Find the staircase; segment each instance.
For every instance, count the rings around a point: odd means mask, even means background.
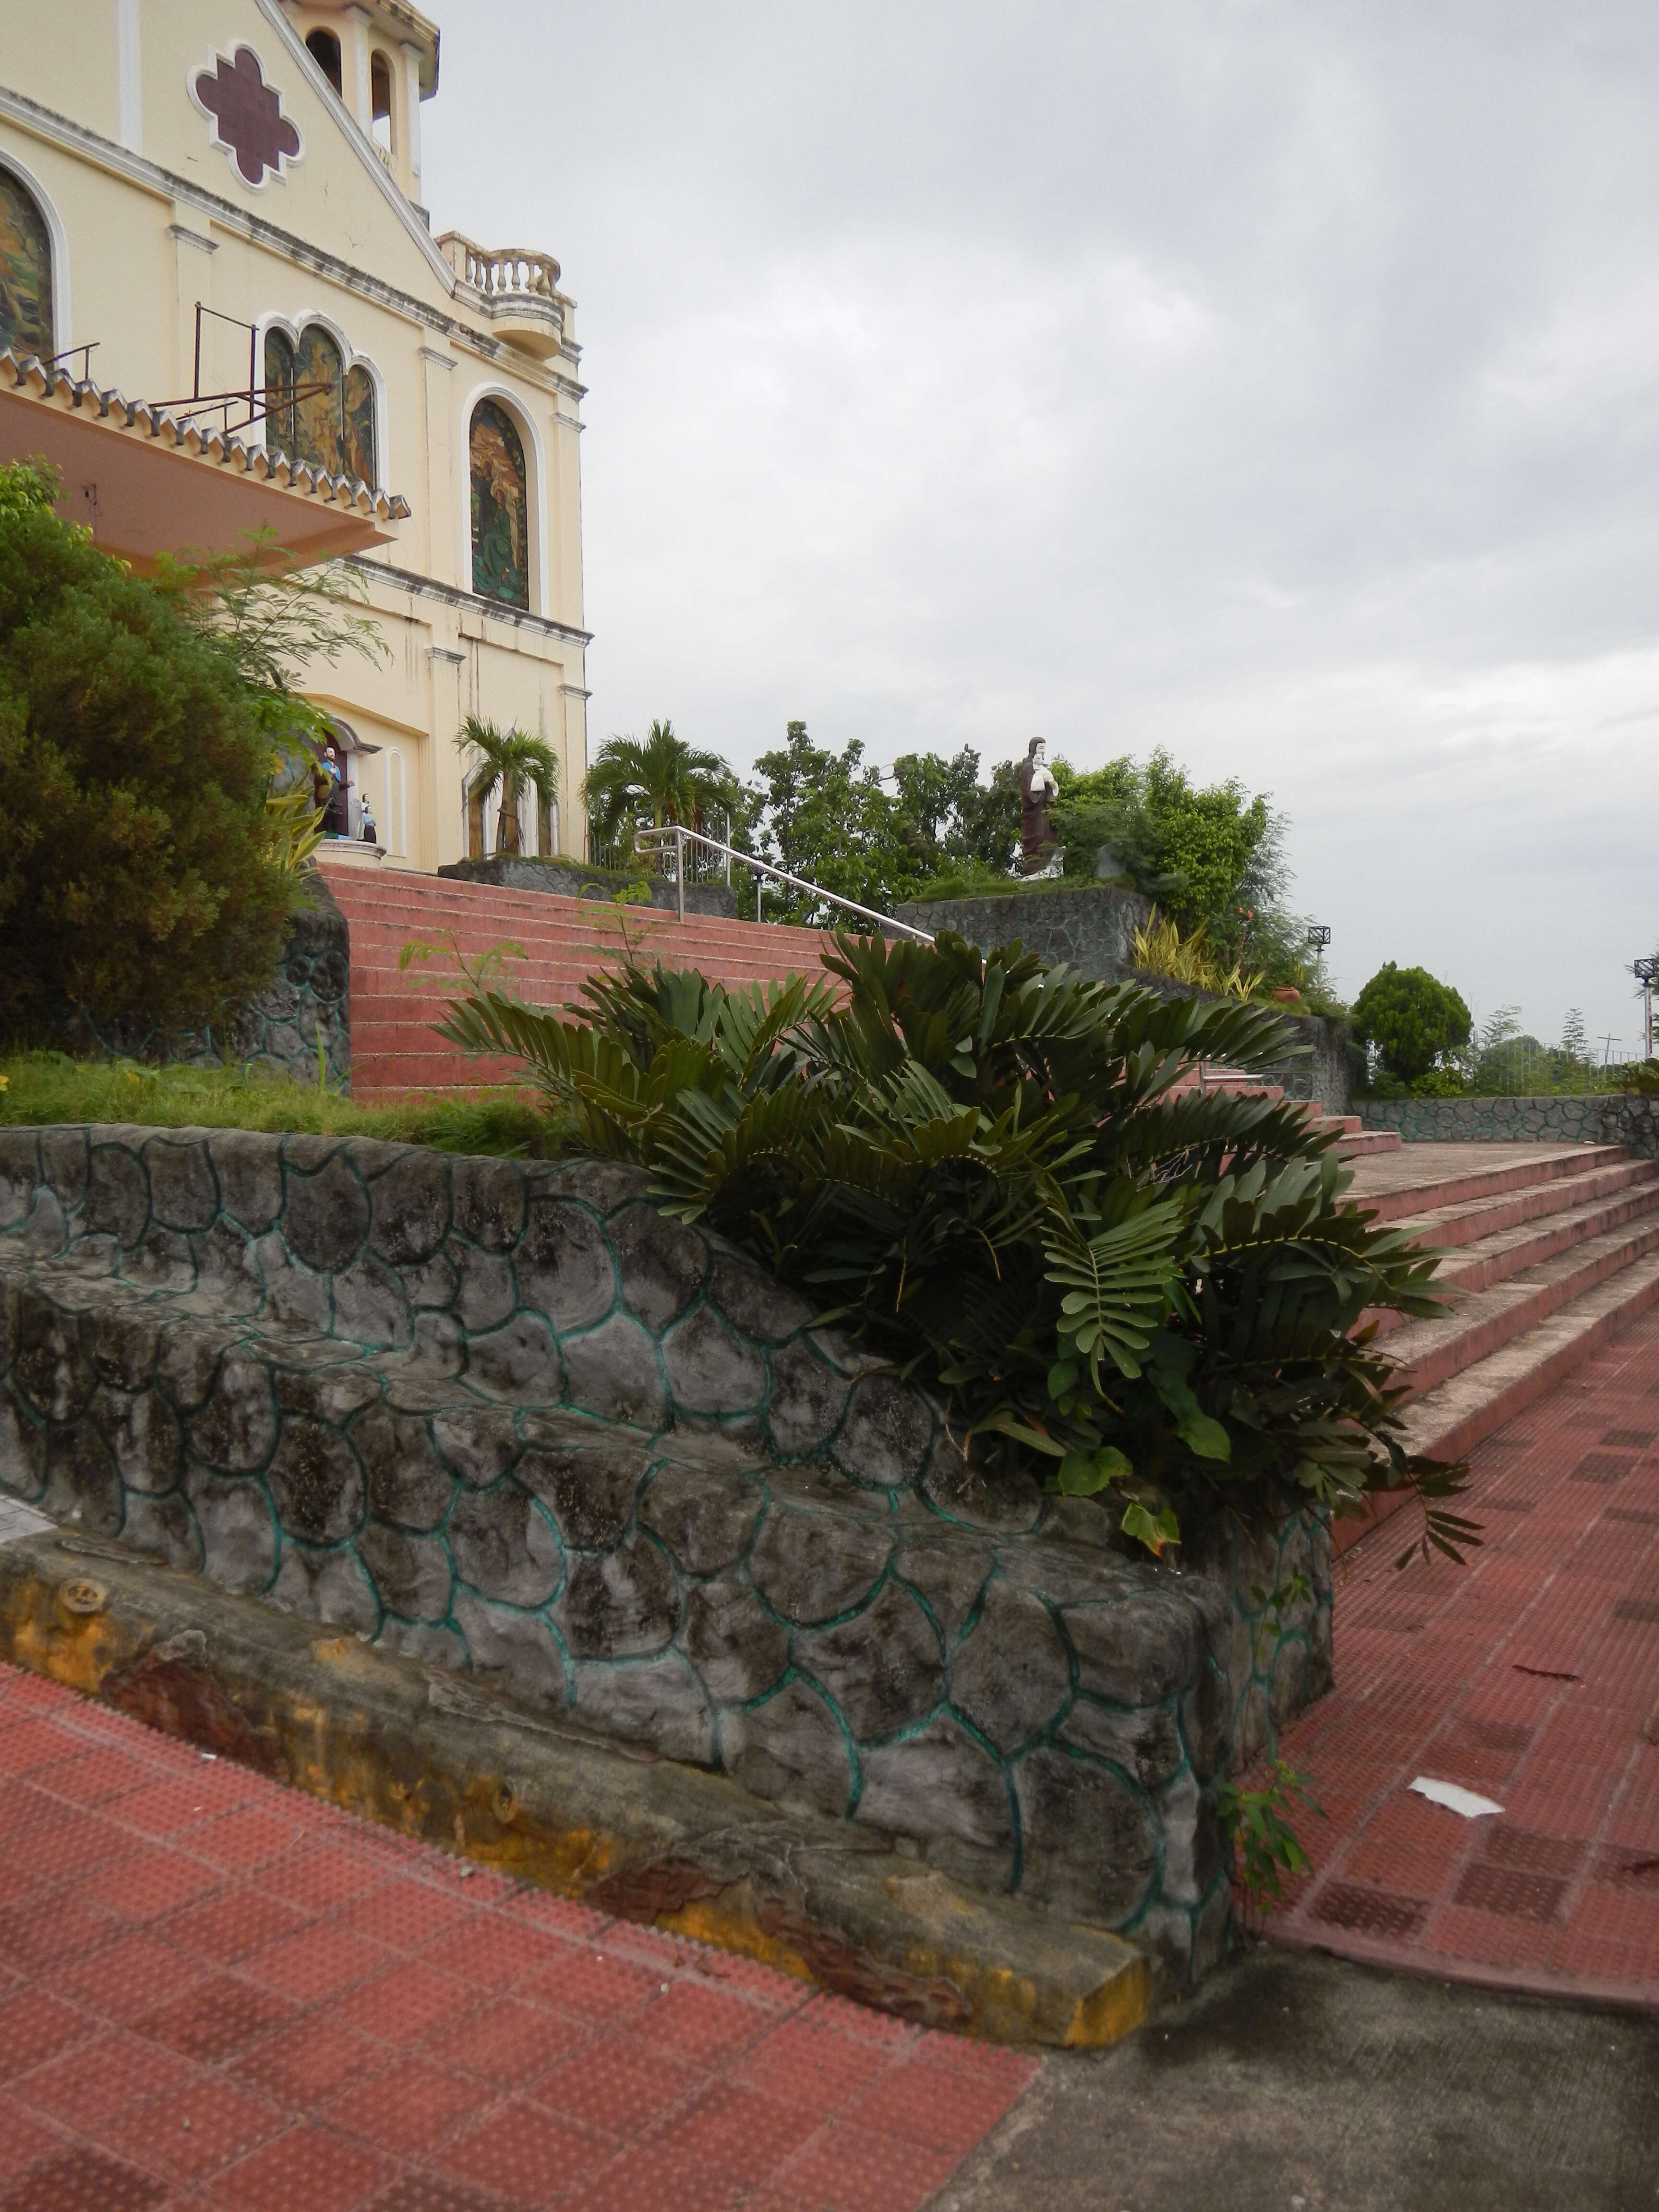
[[[649,907],[615,908],[612,904],[328,860],[325,851],[322,872],[350,927],[351,1096],[368,1105],[403,1097],[523,1084],[524,1070],[515,1062],[471,1059],[432,1033],[451,1000],[466,988],[454,956],[473,963],[505,943],[522,949],[497,971],[499,981],[533,1003],[556,1009],[577,999],[589,974],[619,959],[625,936],[646,960],[692,967],[729,986],[778,979],[792,969],[817,976],[826,938],[817,930],[690,915],[685,920]],[[434,945],[437,957],[399,972],[399,956],[410,943]]]
[[[1337,1133],[1339,1140],[1336,1149],[1342,1159],[1352,1160],[1400,1150],[1403,1141],[1398,1131],[1366,1128],[1358,1115],[1332,1115],[1315,1103],[1304,1103],[1302,1111],[1316,1134]],[[1247,1070],[1207,1064],[1187,1071],[1171,1088],[1172,1097],[1200,1091],[1240,1092],[1279,1103],[1285,1095],[1281,1086],[1264,1085]]]
[[[1409,1448],[1441,1462],[1462,1458],[1659,1299],[1659,1167],[1613,1146],[1423,1142],[1356,1164],[1352,1195],[1419,1243],[1446,1251],[1437,1281],[1450,1308],[1442,1318],[1415,1322],[1392,1311],[1372,1314],[1378,1338],[1413,1395],[1405,1419]],[[1338,1524],[1339,1548],[1365,1533],[1366,1523]]]

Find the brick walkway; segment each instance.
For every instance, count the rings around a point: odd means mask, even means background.
[[[1012,2105],[1035,2069],[1029,2057],[911,2029],[760,1968],[596,1914],[404,1840],[108,1713],[64,1689],[0,1666],[0,2212],[508,2212],[508,2208],[767,2208],[767,2212],[910,2212]]]
[[[1608,1996],[1659,2007],[1659,1316],[1638,1322],[1474,1452],[1468,1513],[1484,1524],[1484,1545],[1463,1570],[1443,1560],[1394,1571],[1413,1524],[1404,1512],[1353,1551],[1339,1571],[1335,1612],[1337,1687],[1287,1738],[1284,1756],[1309,1775],[1328,1817],[1297,1821],[1316,1864],[1291,1908],[1268,1923],[1268,1935],[1362,1959],[1544,1992]],[[1418,1776],[1457,1783],[1503,1806],[1502,1815],[1469,1820],[1408,1790]]]

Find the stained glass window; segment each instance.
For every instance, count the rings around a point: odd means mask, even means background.
[[[377,485],[374,386],[368,369],[357,365],[343,374],[340,348],[320,325],[309,325],[295,344],[279,330],[268,332],[265,345],[267,447],[295,462],[362,481],[372,487]]]
[[[51,243],[44,216],[27,188],[10,173],[0,167],[0,346],[50,359],[55,351],[52,316]]]
[[[477,594],[528,608],[528,507],[526,472],[523,445],[518,430],[507,411],[494,401],[483,400],[473,410],[470,438],[471,502],[473,588]]]

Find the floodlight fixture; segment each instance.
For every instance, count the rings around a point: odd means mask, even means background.
[[[1644,1059],[1650,1060],[1654,1055],[1653,1032],[1653,993],[1656,981],[1659,981],[1659,953],[1638,957],[1632,963],[1632,972],[1642,987],[1644,1003]]]
[[[1332,932],[1329,926],[1315,924],[1308,927],[1306,940],[1308,945],[1317,951],[1322,951],[1331,941]]]

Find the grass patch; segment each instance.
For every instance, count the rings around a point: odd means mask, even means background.
[[[200,1127],[366,1137],[426,1145],[456,1152],[533,1158],[557,1158],[565,1148],[566,1125],[515,1092],[478,1092],[463,1099],[428,1098],[375,1107],[359,1107],[346,1097],[246,1067],[153,1066],[131,1060],[84,1061],[55,1051],[39,1050],[0,1056],[0,1125],[125,1123],[160,1127]]]

